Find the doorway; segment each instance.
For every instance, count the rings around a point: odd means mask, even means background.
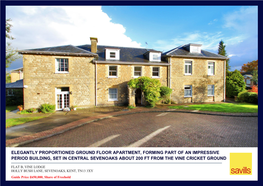
[[[135,92],[135,102],[136,106],[141,106],[142,104],[142,92],[140,88],[138,88]]]
[[[69,87],[59,87],[61,88],[56,88],[56,110],[63,110],[65,108],[69,108]]]

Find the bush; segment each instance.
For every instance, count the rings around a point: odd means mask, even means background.
[[[13,89],[13,92],[14,96],[7,96],[6,94],[6,106],[22,105],[23,105],[23,90],[17,89]]]
[[[164,86],[163,86],[161,87],[160,88],[160,95],[163,97],[167,97],[172,93],[172,89],[168,87]]]
[[[235,70],[235,71],[227,73],[226,82],[226,96],[228,97],[232,97],[236,96],[241,92],[245,90],[246,85],[244,81],[244,78],[238,70]]]
[[[127,83],[131,88],[136,89],[140,88],[144,93],[145,99],[151,106],[152,107],[154,107],[157,101],[159,100],[160,96],[160,90],[161,84],[159,80],[155,79],[150,79],[152,78],[141,76],[143,77],[135,78],[137,79],[132,79]]]
[[[244,91],[238,94],[238,101],[241,102],[256,103],[257,105],[258,101],[258,97],[257,93],[245,91]]]
[[[40,108],[40,111],[44,113],[48,113],[56,111],[55,110],[55,105],[47,104],[42,104]]]

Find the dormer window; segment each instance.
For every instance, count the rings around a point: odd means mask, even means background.
[[[203,45],[199,44],[190,44],[190,53],[201,53],[201,46]]]
[[[120,49],[114,48],[106,48],[105,51],[106,60],[120,60]]]
[[[110,58],[116,58],[116,53],[114,52],[110,52]]]
[[[161,60],[161,53],[157,53],[151,52],[149,54],[149,61],[151,61],[160,62]]]

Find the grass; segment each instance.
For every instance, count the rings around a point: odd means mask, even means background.
[[[178,109],[191,110],[208,111],[217,112],[236,113],[254,113],[258,112],[258,105],[254,104],[244,103],[222,103],[218,104],[201,104],[187,105],[173,106],[169,106],[170,109]]]
[[[47,116],[42,116],[38,117],[30,117],[20,118],[16,118],[6,119],[6,128],[22,124],[24,124],[24,123],[36,120],[46,117]]]
[[[6,106],[6,113],[17,109],[17,106]]]

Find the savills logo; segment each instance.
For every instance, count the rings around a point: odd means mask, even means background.
[[[230,153],[230,175],[252,175],[252,153]]]

